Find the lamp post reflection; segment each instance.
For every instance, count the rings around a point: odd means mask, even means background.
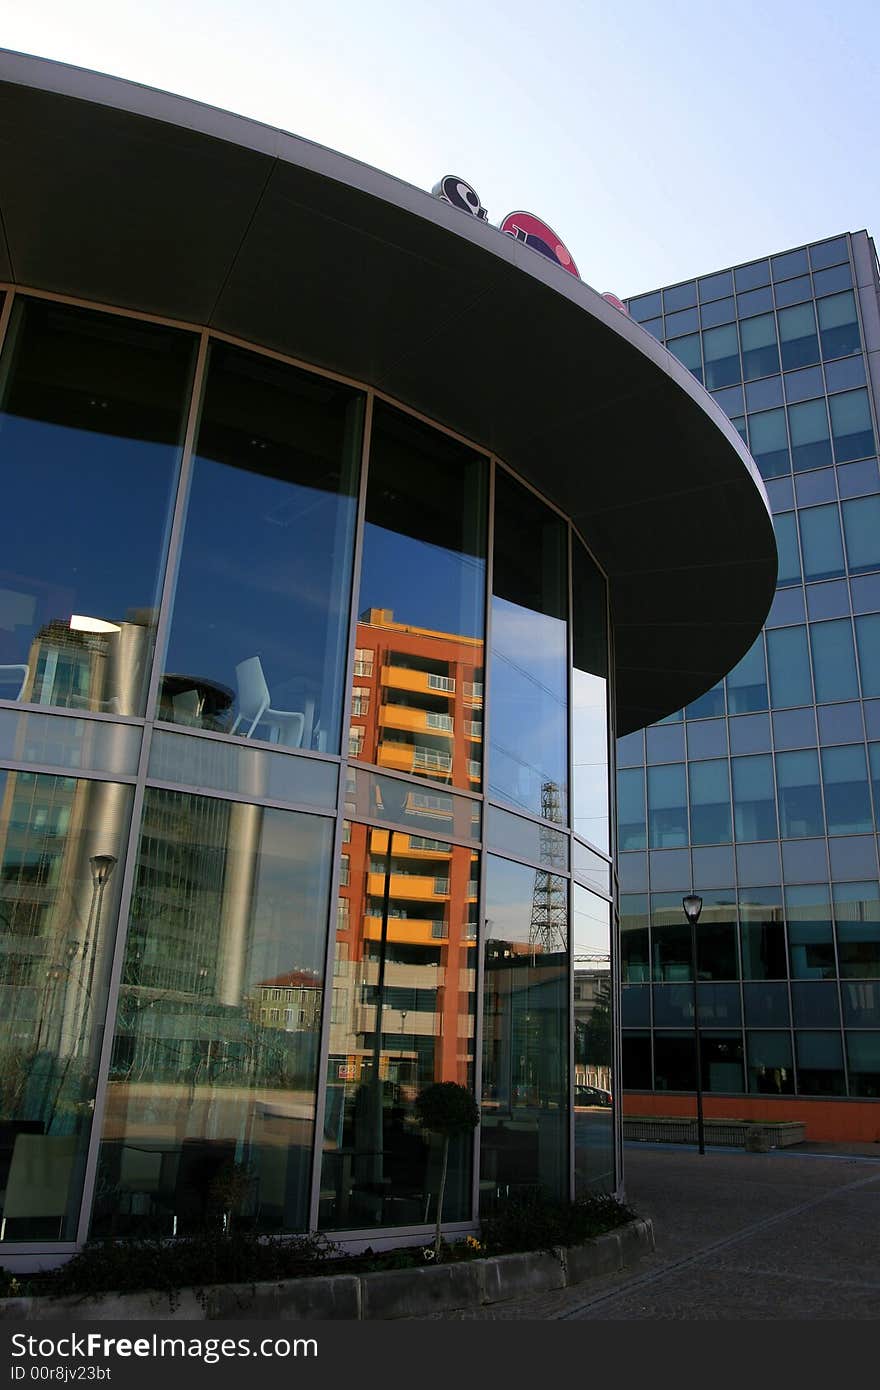
[[[697,960],[696,926],[702,910],[703,900],[699,895],[692,893],[685,896],[682,900],[683,909],[690,926],[691,942],[691,963],[694,1029],[696,1097],[697,1118],[698,1150],[701,1155],[705,1154],[702,1077],[700,1038],[698,1007]]]

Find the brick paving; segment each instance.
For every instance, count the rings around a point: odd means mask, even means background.
[[[463,1310],[443,1317],[462,1320],[880,1320],[880,1145],[814,1145],[764,1154],[711,1150],[704,1156],[678,1146],[626,1144],[625,1161],[628,1201],[654,1224],[656,1251],[625,1271],[561,1291],[476,1310]]]

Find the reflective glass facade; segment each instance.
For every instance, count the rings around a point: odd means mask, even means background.
[[[0,466],[10,515],[0,581],[0,1240],[8,1251],[70,1247],[91,1236],[186,1235],[217,1221],[268,1234],[323,1229],[354,1239],[431,1227],[442,1144],[417,1125],[414,1099],[432,1081],[455,1081],[475,1091],[484,1117],[477,1137],[452,1144],[443,1215],[461,1230],[511,1192],[611,1192],[620,1188],[613,1097],[616,963],[609,778],[612,725],[606,580],[567,519],[490,455],[361,386],[206,333],[16,292],[0,349]],[[840,816],[860,817],[846,758],[835,765]],[[709,834],[718,819],[719,783],[710,777],[700,803]],[[675,806],[657,803],[658,835],[683,835]],[[856,929],[847,940],[852,964],[870,945]],[[867,535],[856,518],[850,532],[863,552]]]
[[[873,242],[858,232],[631,300],[630,311],[707,385],[749,445],[771,498],[779,552],[778,589],[764,632],[722,683],[687,709],[618,743],[618,764],[625,1088],[641,1093],[693,1089],[693,1013],[689,983],[692,968],[680,896],[692,888],[703,897],[697,967],[704,1089],[713,1094],[880,1100],[880,908],[877,843],[880,800],[880,484],[877,455],[880,346],[880,282]],[[842,1106],[829,1121],[839,1138],[860,1136],[855,1111]],[[679,315],[668,308],[688,297],[702,329],[680,337]],[[642,1097],[632,1096],[627,1108],[637,1113]]]

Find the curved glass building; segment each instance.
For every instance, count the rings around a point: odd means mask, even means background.
[[[215,1220],[270,1234],[325,1229],[353,1242],[416,1239],[434,1222],[440,1145],[416,1123],[416,1095],[435,1080],[464,1084],[482,1103],[478,1133],[453,1145],[444,1213],[450,1232],[465,1231],[511,1191],[621,1192],[615,1080],[619,1055],[613,761],[614,739],[701,696],[750,648],[772,598],[777,556],[765,490],[736,430],[684,367],[634,321],[537,253],[420,191],[288,135],[131,84],[8,53],[1,58],[4,180],[0,355],[0,457],[5,503],[0,600],[0,1232],[4,1264],[66,1254],[91,1236],[186,1235]]]

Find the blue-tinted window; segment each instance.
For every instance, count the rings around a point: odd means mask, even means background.
[[[762,843],[736,845],[736,854],[737,876],[740,887],[765,884],[779,879],[781,874],[780,852],[778,843],[774,841]]]
[[[766,713],[731,718],[728,725],[731,751],[734,754],[747,754],[763,752],[770,749],[770,730],[769,717]]]
[[[817,1032],[799,1031],[796,1035],[797,1081],[799,1093],[807,1095],[845,1095],[845,1082],[840,1032]],[[798,987],[802,990],[812,988],[808,985]],[[819,989],[828,987],[819,985]]]
[[[877,881],[833,885],[834,916],[837,932],[839,972],[842,979],[880,979],[880,892]],[[852,1022],[846,991],[844,991],[844,1006],[848,1022]]]
[[[784,408],[749,416],[749,442],[751,452],[764,478],[772,478],[788,472],[790,468],[790,462]]]
[[[761,981],[759,982],[747,982],[744,986],[745,1021],[748,1027],[783,1028],[790,1028],[790,1013],[788,987],[785,982],[775,981]]]
[[[813,269],[817,270],[848,260],[848,246],[846,236],[841,236],[836,238],[818,243],[810,247],[810,258]]]
[[[621,854],[618,861],[620,884],[621,891],[632,893],[646,892],[648,887],[648,862],[646,853],[631,852]],[[642,824],[644,829],[644,807],[639,812],[642,818]],[[644,783],[644,772],[639,775]]]
[[[773,314],[765,314],[743,322],[740,326],[742,349],[743,377],[747,381],[779,372],[779,357],[777,344],[775,320]]]
[[[832,979],[836,973],[831,911],[827,884],[789,886],[784,889],[788,930],[790,972],[792,979]]]
[[[880,738],[880,700],[864,700],[862,705],[865,721],[866,734],[869,739]]]
[[[874,1099],[880,1098],[880,1031],[867,1031],[859,1032],[847,1031],[846,1038],[850,1095]],[[875,1026],[880,1022],[880,990],[875,986],[873,990],[874,1009],[871,1018]]]
[[[772,716],[774,744],[777,751],[794,748],[815,747],[817,741],[815,715],[813,707],[797,708],[774,711]]]
[[[670,352],[702,382],[702,373],[700,339],[699,333],[695,333],[688,336],[669,340],[666,345]]]
[[[667,315],[674,311],[689,308],[697,303],[696,285],[693,281],[678,285],[667,288],[663,291],[664,310]]]
[[[864,385],[866,381],[864,360],[863,356],[854,356],[831,361],[825,364],[825,378],[828,392],[834,392]]]
[[[688,840],[685,768],[683,764],[647,768],[648,788],[649,843],[651,848],[674,848],[687,845]]]
[[[745,391],[746,404],[749,411],[758,411],[771,408],[782,404],[783,397],[781,376],[773,376],[749,382],[746,386]]]
[[[707,328],[733,321],[735,317],[735,300],[731,297],[703,305],[701,309],[701,317],[702,327]]]
[[[654,318],[660,314],[662,309],[661,293],[657,291],[649,294],[637,297],[628,301],[628,306],[630,314],[635,320],[641,323],[648,319]]]
[[[794,507],[793,483],[790,475],[773,480],[765,480],[766,489],[773,513],[783,512]]]
[[[740,364],[736,326],[732,324],[725,326],[706,330],[703,334],[703,347],[705,367],[705,382],[708,389],[712,390],[739,382],[741,378]]]
[[[743,387],[738,385],[732,387],[724,388],[713,393],[713,397],[719,405],[731,418],[741,415],[744,409]]]
[[[848,289],[853,283],[850,268],[848,264],[836,266],[823,271],[815,272],[813,278],[815,294],[817,298],[821,296]]]
[[[644,761],[644,751],[643,732],[640,730],[617,739],[617,762],[620,767],[640,766]]]
[[[739,892],[739,915],[741,927],[742,973],[745,980],[784,980],[787,972],[781,889],[778,885],[748,888]],[[778,853],[777,846],[740,846],[743,853],[758,854],[776,851],[777,856],[776,865],[778,870]]]
[[[662,342],[664,335],[662,317],[645,321],[641,323],[642,328],[658,340]]]
[[[620,769],[617,775],[618,817],[619,847],[621,851],[644,849],[647,843],[645,809],[645,774],[641,768]]]
[[[821,744],[844,744],[864,740],[864,730],[861,704],[856,702],[819,705],[817,711]]]
[[[794,1090],[794,1072],[791,1048],[791,1038],[789,1033],[747,1031],[748,1088],[751,1093],[774,1095],[791,1095]]]
[[[819,780],[818,756],[815,751],[804,750],[776,754],[777,782],[781,831],[783,838],[796,838],[824,834],[824,829]]]
[[[689,308],[676,313],[667,313],[665,317],[665,336],[670,337],[693,332],[699,329],[699,317],[696,308]]]
[[[842,503],[842,507],[849,572],[857,574],[864,571],[880,568],[880,495]]]
[[[650,1022],[650,990],[645,985],[632,984],[623,987],[621,997],[621,1018],[622,1026],[647,1026]],[[626,966],[624,962],[624,973],[626,978]],[[633,967],[638,971],[641,967]]]
[[[809,270],[808,258],[806,248],[793,251],[775,256],[771,258],[771,264],[774,281],[777,281],[804,274]]]
[[[709,718],[715,716],[723,716],[725,712],[724,685],[722,681],[686,707],[686,712],[688,719]]]
[[[824,786],[827,829],[829,835],[866,833],[873,829],[864,745],[856,745],[823,748],[821,756]]]
[[[855,623],[862,691],[863,697],[880,696],[880,615],[872,614],[856,617]]]
[[[684,717],[683,711],[680,709],[675,711],[661,720],[657,721],[658,725],[666,725],[674,723],[678,723],[682,721]]]
[[[735,878],[733,849],[730,844],[716,846],[694,847],[691,851],[693,870],[693,882],[700,884],[733,885]]]
[[[825,402],[824,398],[791,405],[788,409],[792,459],[795,471],[819,468],[832,464],[832,456]]]
[[[876,459],[865,459],[838,467],[837,471],[838,489],[842,498],[880,492],[880,473]]]
[[[867,390],[857,390],[830,397],[829,402],[835,461],[840,463],[872,454],[876,451]]]
[[[744,319],[752,315],[762,313],[773,308],[773,299],[771,291],[769,287],[754,290],[737,296],[737,307],[740,318]]]
[[[799,583],[801,578],[801,566],[796,523],[796,514],[792,512],[773,517],[778,554],[778,567],[777,584],[781,586]]]
[[[748,436],[745,416],[739,416],[735,417],[731,417],[731,422],[739,433],[744,443],[748,444]]]
[[[731,838],[730,793],[727,759],[716,760],[695,762],[690,765],[688,775],[690,795],[691,825],[691,843],[696,845],[705,844],[719,844],[729,842]]]
[[[799,513],[804,575],[807,580],[827,579],[836,577],[845,573],[845,568],[838,507],[833,505],[809,508]]]
[[[690,849],[665,849],[650,852],[650,866],[651,888],[658,890],[669,890],[678,895],[679,906],[683,891],[682,884],[691,883],[690,866]]]
[[[687,721],[687,745],[689,758],[708,758],[726,755],[727,747],[726,725],[723,720],[711,720]]]
[[[858,614],[874,612],[880,610],[880,574],[870,574],[852,579],[850,586],[851,590],[853,611]]]
[[[684,746],[684,724],[680,722],[674,725],[656,725],[647,729],[646,736],[647,758],[649,762],[673,762],[683,760],[685,755]]]
[[[814,677],[817,702],[858,698],[858,686],[853,646],[852,627],[848,618],[834,621],[812,624],[810,628]]]
[[[734,819],[736,839],[746,841],[772,839],[777,837],[776,808],[771,759],[768,754],[749,757],[737,757],[732,759]]]
[[[746,713],[767,708],[767,681],[762,637],[759,635],[749,650],[727,677],[728,709],[731,714]]]
[[[699,295],[702,303],[712,300],[717,300],[733,293],[733,277],[731,271],[725,271],[714,275],[703,277],[698,281]]]
[[[880,817],[880,743],[871,743],[868,747],[869,762],[873,797],[876,812]]]
[[[812,289],[809,275],[805,275],[775,285],[775,300],[778,307],[784,307],[809,300],[812,296]]]
[[[805,400],[820,396],[823,392],[823,383],[822,372],[820,366],[814,366],[787,373],[784,378],[786,400],[790,402]]]
[[[851,290],[819,300],[817,306],[823,358],[834,358],[858,352],[861,347],[854,296]]]
[[[819,361],[819,347],[814,309],[812,303],[808,303],[780,310],[778,314],[779,338],[783,370],[796,369],[811,365]]]
[[[836,500],[835,471],[829,467],[799,474],[795,481],[798,507],[807,507]]]
[[[758,261],[736,268],[734,272],[736,288],[737,292],[747,291],[763,285],[769,284],[770,280],[769,262],[766,260]]]
[[[777,708],[810,704],[813,700],[805,627],[791,627],[767,633],[769,680],[772,705]]]
[[[765,623],[765,627],[772,628],[804,623],[805,617],[803,588],[799,587],[778,588],[773,601],[769,615]]]
[[[831,979],[825,980],[817,979],[806,981],[794,981],[791,986],[793,1015],[794,1024],[796,1029],[807,1027],[824,1028],[840,1028],[840,1014],[838,988],[836,982]]]
[[[850,610],[848,587],[843,579],[816,584],[812,584],[807,587],[808,612],[811,622],[847,616]]]
[[[877,862],[877,854],[876,841],[873,835],[848,835],[832,838],[829,842],[832,879],[839,881],[864,879],[876,872]]]

